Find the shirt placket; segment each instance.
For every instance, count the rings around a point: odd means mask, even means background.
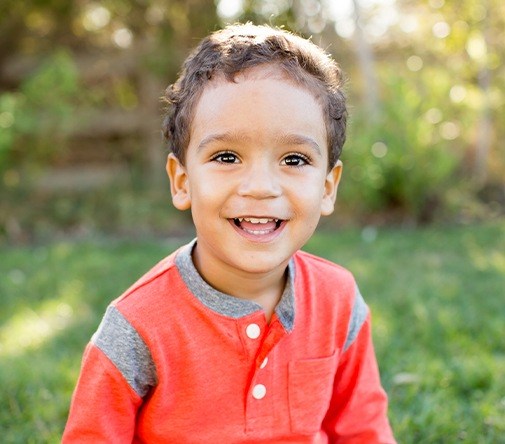
[[[245,433],[265,433],[274,426],[274,410],[276,403],[276,389],[273,385],[274,375],[274,364],[271,352],[282,337],[287,333],[274,314],[270,326],[266,322],[264,314],[249,320],[243,324],[243,340],[248,350],[252,365],[252,369],[245,400]]]

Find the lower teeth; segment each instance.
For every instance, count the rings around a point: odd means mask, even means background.
[[[271,230],[261,230],[255,231],[242,228],[243,230],[244,231],[250,234],[257,235],[262,235],[267,234],[273,231]]]

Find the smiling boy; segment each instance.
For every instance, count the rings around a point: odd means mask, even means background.
[[[371,338],[369,312],[349,271],[299,250],[313,234],[321,215],[332,214],[342,167],[338,158],[345,139],[346,112],[341,73],[335,62],[317,46],[285,31],[248,24],[230,26],[205,38],[187,60],[179,80],[165,92],[169,108],[163,129],[171,148],[166,167],[175,208],[191,211],[197,238],[165,259],[110,305],[98,330],[87,347],[63,442],[174,443],[395,443],[387,418],[387,398],[381,386]]]

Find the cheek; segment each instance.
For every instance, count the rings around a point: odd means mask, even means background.
[[[219,215],[225,203],[226,199],[223,195],[223,187],[214,181],[202,180],[196,184],[194,183],[190,186],[191,204],[192,213],[195,219],[206,220],[211,216]]]
[[[300,200],[304,201],[306,206],[308,204],[317,205],[324,195],[325,191],[325,178],[320,174],[315,174],[305,179],[301,179],[299,178],[292,181],[291,188],[292,192],[296,194]]]
[[[321,216],[322,206],[325,190],[324,185],[321,181],[317,182],[317,181],[302,187],[301,186],[298,194],[298,202],[299,210],[304,212],[308,223],[312,227],[317,225]]]

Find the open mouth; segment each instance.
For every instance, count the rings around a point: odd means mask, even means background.
[[[252,235],[264,235],[272,233],[280,227],[284,221],[282,219],[270,218],[241,217],[240,217],[238,218],[233,218],[233,222],[235,226],[248,233]]]

